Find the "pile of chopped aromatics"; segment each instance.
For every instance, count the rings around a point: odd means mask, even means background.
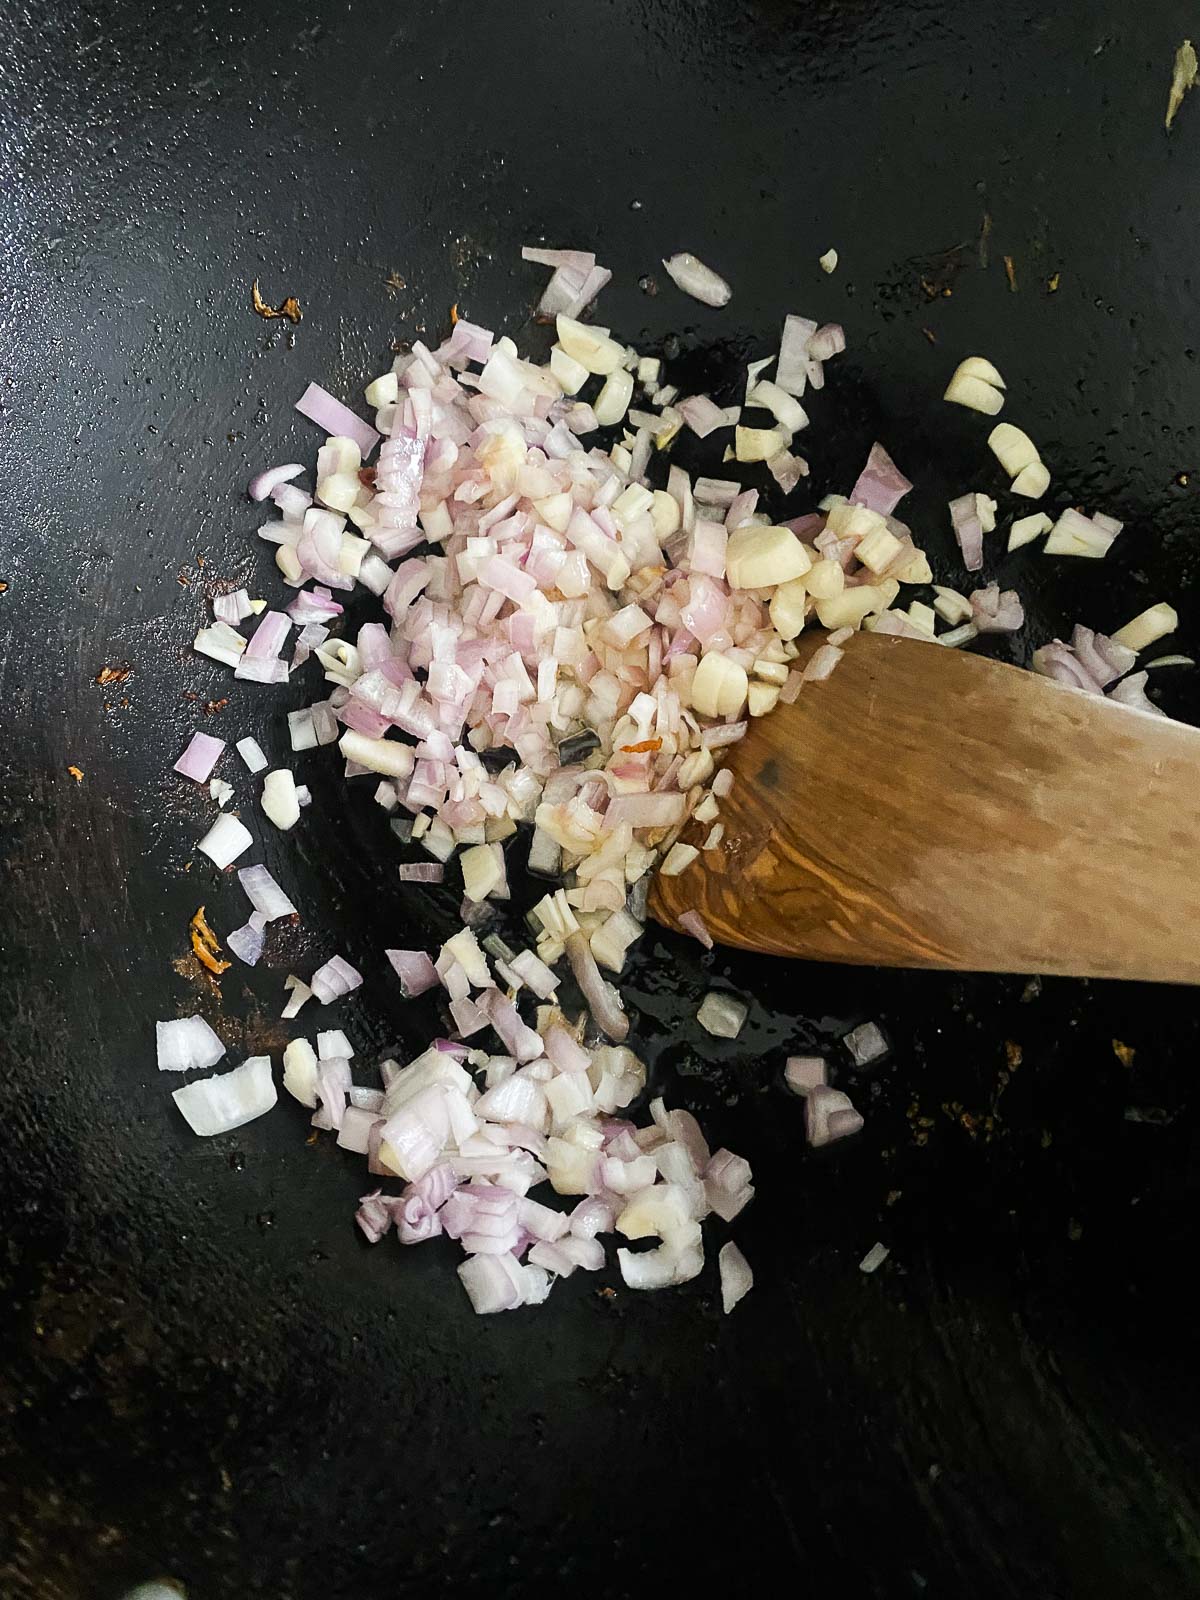
[[[785,493],[809,472],[790,444],[808,422],[801,398],[824,387],[824,363],[845,349],[842,328],[787,316],[778,356],[749,366],[744,408],[666,386],[660,364],[578,317],[610,277],[589,252],[526,250],[554,271],[539,310],[556,321],[557,339],[546,365],[523,359],[512,340],[460,319],[437,350],[417,343],[365,389],[374,427],[314,384],[297,406],[324,430],[312,493],[298,485],[300,463],[260,473],[249,493],[277,513],[259,529],[295,598],[282,610],[238,592],[220,596],[194,647],[254,683],[279,684],[315,656],[329,689],[288,721],[293,751],[337,744],[348,779],[368,778],[397,835],[429,859],[398,867],[406,881],[440,882],[453,856],[463,885],[462,928],[437,951],[387,950],[405,998],[441,987],[449,1032],[407,1065],[385,1060],[373,1086],[354,1082],[351,1043],[339,1029],[292,1041],[284,1054],[283,1086],[380,1181],[356,1215],[372,1243],[394,1229],[404,1245],[447,1233],[466,1251],[458,1271],[475,1310],[490,1313],[544,1300],[556,1277],[602,1267],[606,1232],[653,1248],[616,1251],[628,1287],[656,1288],[693,1279],[704,1265],[704,1218],[733,1221],[754,1194],[749,1163],[727,1150],[711,1151],[693,1115],[654,1100],[644,1127],[626,1115],[647,1081],[615,983],[642,928],[650,872],[678,873],[721,840],[722,754],[760,717],[830,674],[851,631],[863,627],[954,645],[1023,624],[1018,597],[992,585],[967,597],[948,587],[900,609],[901,586],[931,583],[930,564],[894,511],[911,486],[878,443],[848,495],[776,524],[735,476],[695,479],[673,464],[656,490],[649,471],[685,426],[701,437],[728,429],[730,468],[762,461]],[[198,1135],[226,1132],[269,1110],[277,1099],[269,1056],[176,1090],[180,1110]],[[1096,693],[1167,625],[1146,612],[1125,646],[1091,635],[1043,651],[1042,670]],[[532,914],[533,946],[517,950],[482,930],[487,903],[509,898],[506,845],[529,829],[528,870],[547,884]],[[805,1097],[810,1144],[857,1133],[863,1119],[807,1057],[787,1081]],[[253,911],[225,941],[239,961],[257,962],[271,921],[296,909],[262,865],[238,873]],[[199,1017],[159,1025],[159,1066],[172,1071],[213,1067],[225,1048]],[[337,954],[304,981],[290,976],[284,1018],[357,989],[362,976]],[[264,775],[260,806],[280,830],[297,826],[309,795],[283,767]],[[198,733],[176,767],[224,805],[234,789],[213,775],[223,742]],[[975,357],[947,397],[993,414],[1003,402],[1003,380]],[[223,812],[198,846],[223,870],[254,843],[238,818]],[[970,569],[996,506],[980,493],[950,508]],[[1029,494],[1045,479],[1030,441],[1002,435],[992,446]],[[667,264],[680,287],[720,306],[729,286],[691,256]],[[344,596],[360,585],[379,597],[386,618],[339,637]],[[730,995],[709,995],[699,1018],[716,1035],[736,1037],[746,1008]],[[730,1243],[719,1254],[726,1310],[751,1286],[750,1267]],[[1070,512],[1064,534],[1091,555],[1120,528]],[[814,621],[829,634],[801,671],[795,639]],[[588,1008],[575,1014],[559,995],[565,965]],[[269,765],[255,739],[236,745],[251,775]],[[877,1028],[853,1053],[864,1062],[884,1049]],[[571,1210],[530,1197],[545,1182]],[[678,842],[688,821],[704,825],[696,845]],[[702,919],[691,913],[689,931],[711,948]]]

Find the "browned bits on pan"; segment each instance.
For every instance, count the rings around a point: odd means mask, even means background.
[[[1135,1048],[1115,1038],[1111,1041],[1113,1053],[1121,1064],[1127,1069],[1132,1067],[1135,1056]]]
[[[1015,1071],[1021,1066],[1023,1059],[1023,1050],[1021,1045],[1011,1040],[1005,1040],[1005,1049],[1007,1064],[1009,1071]]]
[[[265,320],[284,318],[294,325],[299,324],[302,319],[302,312],[296,296],[289,296],[277,307],[273,307],[263,300],[260,291],[257,277],[252,284],[252,309]]]
[[[128,667],[117,667],[105,665],[95,677],[94,682],[100,686],[125,682],[131,675],[132,669]]]
[[[921,331],[931,346],[936,346],[938,342],[937,337],[933,330],[928,327],[922,327]]]
[[[1061,278],[1061,273],[1056,270],[1047,281],[1047,290],[1049,294],[1057,293]]]
[[[9,586],[7,582],[0,580],[0,594],[3,594],[7,592]]]
[[[221,947],[215,935],[207,923],[205,915],[205,908],[202,904],[189,923],[192,948],[196,956],[210,972],[219,975],[229,968],[231,964],[228,960],[220,960]]]
[[[990,212],[984,211],[979,238],[979,265],[982,270],[987,270],[989,263],[989,241],[992,230],[993,222]]]
[[[74,778],[77,783],[81,783],[84,776],[83,770],[75,765],[69,765],[66,770]]]
[[[397,293],[406,287],[406,282],[396,270],[392,269],[383,283],[390,299],[395,299]]]
[[[459,319],[458,305],[456,301],[450,308],[450,321],[452,327],[456,325]]]
[[[229,704],[228,697],[224,697],[216,700],[210,700],[204,703],[202,709],[205,715],[212,715],[221,711]]]
[[[1014,260],[1011,255],[1004,255],[1004,261],[1005,271],[1009,289],[1013,292],[1017,292],[1018,287]]]

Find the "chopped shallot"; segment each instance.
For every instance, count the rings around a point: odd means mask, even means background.
[[[791,494],[809,470],[788,447],[810,420],[799,399],[825,384],[825,363],[846,348],[843,327],[788,315],[776,354],[747,364],[744,400],[776,425],[745,426],[740,410],[665,383],[663,364],[580,317],[610,276],[589,251],[525,248],[523,257],[552,271],[538,307],[557,335],[548,363],[523,358],[514,341],[459,318],[437,347],[416,340],[365,387],[374,427],[313,383],[297,407],[324,430],[311,494],[297,485],[298,464],[260,472],[249,491],[272,509],[260,532],[291,595],[285,609],[240,590],[220,597],[194,648],[251,683],[284,683],[297,668],[325,676],[317,697],[286,717],[292,750],[369,781],[372,822],[412,858],[394,866],[402,883],[462,885],[461,927],[437,949],[387,949],[402,994],[443,1033],[410,1061],[383,1061],[375,1084],[353,1082],[350,1042],[337,1026],[286,1046],[283,1086],[370,1174],[354,1218],[366,1240],[452,1238],[466,1255],[458,1274],[477,1313],[539,1305],[558,1278],[604,1266],[606,1232],[652,1247],[617,1251],[616,1267],[631,1290],[689,1283],[703,1270],[705,1219],[734,1220],[755,1195],[749,1162],[708,1142],[693,1116],[654,1100],[645,1127],[629,1113],[646,1086],[647,1066],[625,1045],[632,1019],[603,971],[621,973],[646,921],[650,874],[683,871],[702,849],[726,848],[719,804],[735,780],[721,761],[757,718],[831,673],[858,627],[932,641],[937,614],[953,625],[946,646],[1023,625],[1020,601],[993,583],[967,597],[942,587],[933,605],[898,600],[901,585],[930,583],[932,567],[894,511],[912,486],[877,442],[850,492],[776,524],[765,492],[670,465],[659,489],[652,462],[687,427],[700,438],[733,427],[731,460],[765,463],[779,490]],[[1101,694],[1176,620],[1157,606],[1109,640],[1082,627],[1034,655],[1038,671]],[[178,1090],[179,1110],[202,1136],[234,1129],[276,1103],[269,1057]],[[858,1132],[864,1121],[816,1056],[788,1058],[784,1081],[803,1098],[807,1139],[815,1148]],[[1102,555],[1121,529],[1113,519],[1070,512],[1015,522],[1011,545],[1046,531],[1048,553]],[[268,921],[297,915],[289,897],[263,865],[238,873],[254,911],[226,941],[243,962],[260,958]],[[266,772],[260,803],[287,850],[309,790],[246,737],[236,745],[250,772]],[[159,1024],[159,1066],[177,1071],[214,1066],[225,1048],[199,1016]],[[290,974],[282,1016],[337,1002],[363,985],[362,974],[336,954],[305,983]],[[1042,494],[1049,480],[1028,437],[1002,424],[991,439],[1017,494]],[[1003,406],[1004,382],[990,362],[972,356],[954,374],[946,398],[993,415]],[[979,569],[996,502],[973,492],[950,503],[967,570]],[[496,917],[516,864],[525,861],[542,894],[526,917],[531,949]],[[730,286],[692,255],[663,263],[681,289],[712,306],[726,304]],[[718,1039],[740,1037],[748,1004],[716,990],[701,1003],[699,1023]],[[253,843],[241,821],[223,814],[199,846],[222,869]],[[723,1307],[729,1312],[754,1281],[742,1253],[729,1242],[719,1252]],[[197,734],[178,767],[206,782],[222,742]],[[879,1059],[888,1045],[873,1022],[845,1035],[857,1066]],[[1113,699],[1150,711],[1143,671],[1116,683]],[[814,617],[831,631],[800,667],[798,638]],[[679,923],[708,950],[714,944],[698,910]],[[379,603],[359,621],[357,589]],[[237,630],[252,613],[260,618],[249,640]]]

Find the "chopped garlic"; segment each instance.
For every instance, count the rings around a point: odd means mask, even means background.
[[[752,668],[752,673],[754,677],[762,681],[782,686],[786,681],[788,674],[788,668],[785,662],[777,662],[760,657],[755,662]],[[680,773],[680,787],[686,787]]]
[[[1005,397],[1001,390],[983,379],[964,372],[965,362],[953,375],[942,397],[947,401],[987,415],[995,415],[1002,409]]]
[[[711,717],[736,715],[745,706],[748,690],[748,679],[745,670],[737,663],[717,651],[710,651],[701,661],[692,678],[691,699],[693,707],[703,715]]]
[[[774,709],[779,699],[780,687],[775,684],[753,681],[748,686],[748,709],[751,717],[760,717],[766,715]]]
[[[907,616],[911,625],[931,638],[935,637],[936,630],[934,610],[926,604],[915,601],[909,605]]]
[[[601,426],[615,426],[625,414],[632,398],[634,382],[633,375],[627,370],[621,368],[610,373],[593,405],[595,417]]]
[[[1024,469],[1040,460],[1036,446],[1026,433],[1012,424],[1005,422],[997,425],[988,437],[989,446],[1010,478],[1016,478]]]
[[[994,365],[985,358],[974,356],[965,359],[956,370],[957,375],[979,379],[998,389],[1005,390],[1006,383]]]
[[[932,571],[927,558],[923,551],[918,550],[901,572],[896,575],[901,583],[912,585],[928,584],[932,581]]]
[[[681,520],[680,506],[673,496],[662,490],[656,490],[653,494],[651,517],[655,535],[660,543],[678,530]]]
[[[772,597],[769,609],[770,621],[783,641],[790,641],[802,632],[805,624],[809,597],[804,577],[779,586]]]
[[[749,524],[740,527],[729,536],[726,551],[726,572],[730,585],[735,588],[750,589],[780,585],[795,580],[808,572],[812,564],[801,542],[789,528],[782,526],[766,526]]]
[[[1015,477],[1011,485],[1012,492],[1031,499],[1040,499],[1048,489],[1051,479],[1049,471],[1040,460],[1028,465]]]
[[[486,899],[501,882],[504,875],[499,855],[485,843],[473,846],[461,852],[459,859],[462,871],[465,898],[474,903],[479,903]]]
[[[587,380],[589,373],[587,367],[566,352],[560,344],[552,347],[550,358],[550,371],[567,395],[575,395]]]
[[[854,553],[856,558],[874,574],[881,575],[901,553],[903,548],[901,541],[884,526],[868,534],[859,541]]]
[[[1174,632],[1178,625],[1178,614],[1169,604],[1160,602],[1145,610],[1112,635],[1113,641],[1134,651],[1139,652],[1158,640]]]
[[[586,368],[589,373],[607,376],[622,368],[625,357],[625,348],[616,341],[586,325],[560,314],[555,318],[559,344],[566,353]],[[497,349],[506,342],[501,339]]]
[[[679,876],[699,855],[698,849],[693,846],[677,842],[670,849],[659,868],[660,874],[665,877]]]
[[[1052,519],[1044,513],[1037,513],[1014,521],[1010,530],[1007,549],[1011,552],[1031,542],[1042,534],[1050,531],[1053,526]]]
[[[841,593],[845,587],[845,572],[837,562],[824,558],[814,563],[802,581],[808,594],[818,601],[831,598]]]
[[[399,392],[398,376],[393,370],[382,375],[366,386],[364,393],[368,405],[377,409],[398,402]]]
[[[860,585],[850,589],[846,589],[829,599],[818,600],[816,606],[817,615],[822,625],[831,630],[843,627],[858,627],[868,614],[886,609],[896,595],[889,594],[886,586]]]
[[[762,429],[737,426],[735,430],[735,443],[734,458],[741,463],[767,462],[782,452],[790,441],[786,432],[780,429]]]
[[[269,772],[264,781],[261,802],[263,812],[276,826],[283,830],[291,829],[299,819],[300,807],[293,775],[289,769],[283,768]]]
[[[934,611],[953,627],[967,621],[973,616],[973,610],[969,600],[959,592],[945,586],[935,585],[935,599],[933,605]]]

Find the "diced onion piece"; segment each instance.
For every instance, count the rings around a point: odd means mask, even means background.
[[[725,555],[725,571],[729,582],[734,588],[749,589],[783,584],[807,574],[813,564],[803,544],[790,529],[784,526],[763,527],[751,524],[740,527],[728,537]]]
[[[890,1249],[880,1242],[876,1242],[859,1263],[859,1270],[865,1274],[871,1275],[885,1262],[890,1253]]]
[[[947,401],[987,415],[995,415],[1002,409],[1005,397],[1001,389],[993,382],[981,376],[974,370],[966,370],[982,358],[971,358],[956,369],[942,397]]]
[[[202,732],[196,732],[192,736],[186,749],[174,765],[173,770],[197,782],[206,782],[211,775],[216,763],[225,747],[225,742]]]
[[[253,842],[251,834],[239,820],[231,815],[226,814],[219,817],[212,827],[199,842],[197,848],[211,859],[216,867],[221,870],[228,866],[249,848]]]
[[[620,368],[609,374],[593,406],[595,416],[599,426],[615,426],[624,415],[632,399],[634,379],[630,371]]]
[[[715,1036],[732,1039],[738,1036],[746,1019],[748,1008],[745,1004],[726,992],[710,991],[705,997],[697,1013],[697,1020],[704,1029]]]
[[[703,715],[711,717],[730,717],[740,712],[746,701],[748,689],[748,677],[744,668],[718,651],[710,651],[702,660],[693,677],[691,687],[691,700],[693,707]]]
[[[844,1092],[827,1086],[815,1086],[810,1089],[805,1101],[806,1139],[812,1148],[818,1148],[861,1131],[864,1121]]]
[[[278,1101],[269,1056],[250,1057],[239,1067],[229,1072],[198,1080],[173,1092],[173,1097],[181,1113],[194,1133],[202,1137],[209,1137],[233,1131],[271,1110]]]
[[[256,773],[265,769],[268,765],[267,758],[256,740],[251,737],[247,737],[237,741],[236,748],[251,773]]]
[[[1114,641],[1138,653],[1158,640],[1174,632],[1178,626],[1178,614],[1170,604],[1160,602],[1145,610],[1111,636]]]
[[[156,1048],[158,1069],[164,1071],[187,1071],[213,1066],[225,1054],[225,1046],[207,1022],[197,1014],[189,1017],[156,1022]]]
[[[311,982],[312,992],[319,1004],[326,1005],[361,986],[363,980],[361,974],[339,955],[335,955],[314,973]]]
[[[938,640],[939,644],[952,648],[960,647],[973,641],[979,635],[979,630],[974,622],[969,622],[940,636]]]
[[[1109,699],[1118,703],[1144,711],[1158,717],[1166,715],[1148,697],[1145,691],[1148,680],[1148,672],[1143,670],[1124,678],[1109,691]]]
[[[1049,487],[1051,479],[1048,468],[1040,461],[1035,461],[1024,468],[1014,479],[1011,485],[1012,492],[1030,499],[1040,499],[1046,492]]]
[[[839,255],[836,248],[832,248],[818,258],[819,265],[826,274],[832,274],[838,265]]]
[[[754,1282],[753,1273],[745,1257],[735,1243],[729,1241],[719,1250],[718,1257],[723,1313],[728,1315],[751,1288]]]
[[[1042,534],[1050,531],[1053,526],[1053,520],[1042,511],[1014,521],[1010,529],[1007,548],[1010,553],[1030,543]]]
[[[1010,478],[1015,478],[1027,467],[1039,461],[1039,455],[1036,447],[1026,433],[1011,423],[1005,422],[997,425],[988,436],[989,446]]]
[[[796,1094],[803,1098],[813,1089],[824,1086],[827,1081],[827,1063],[823,1057],[815,1056],[796,1056],[787,1058],[784,1075],[787,1086]]]
[[[256,865],[239,870],[238,877],[243,890],[256,912],[260,913],[268,922],[296,914],[296,908],[264,865]]]
[[[1169,654],[1154,659],[1145,663],[1145,670],[1148,671],[1160,668],[1181,667],[1193,667],[1196,663],[1194,658],[1181,654]]]
[[[887,1053],[888,1047],[885,1037],[876,1023],[867,1021],[844,1035],[843,1042],[857,1066],[864,1066],[870,1064]]]
[[[670,277],[685,293],[710,306],[721,307],[728,303],[732,293],[730,285],[714,271],[689,252],[681,252],[663,260],[663,265]]]
[[[300,818],[300,806],[294,777],[290,769],[282,768],[269,772],[264,780],[261,802],[263,813],[281,830],[289,830]]]
[[[746,405],[760,406],[770,411],[783,428],[792,433],[801,431],[809,426],[809,419],[800,402],[775,383],[760,380],[747,392]]]

